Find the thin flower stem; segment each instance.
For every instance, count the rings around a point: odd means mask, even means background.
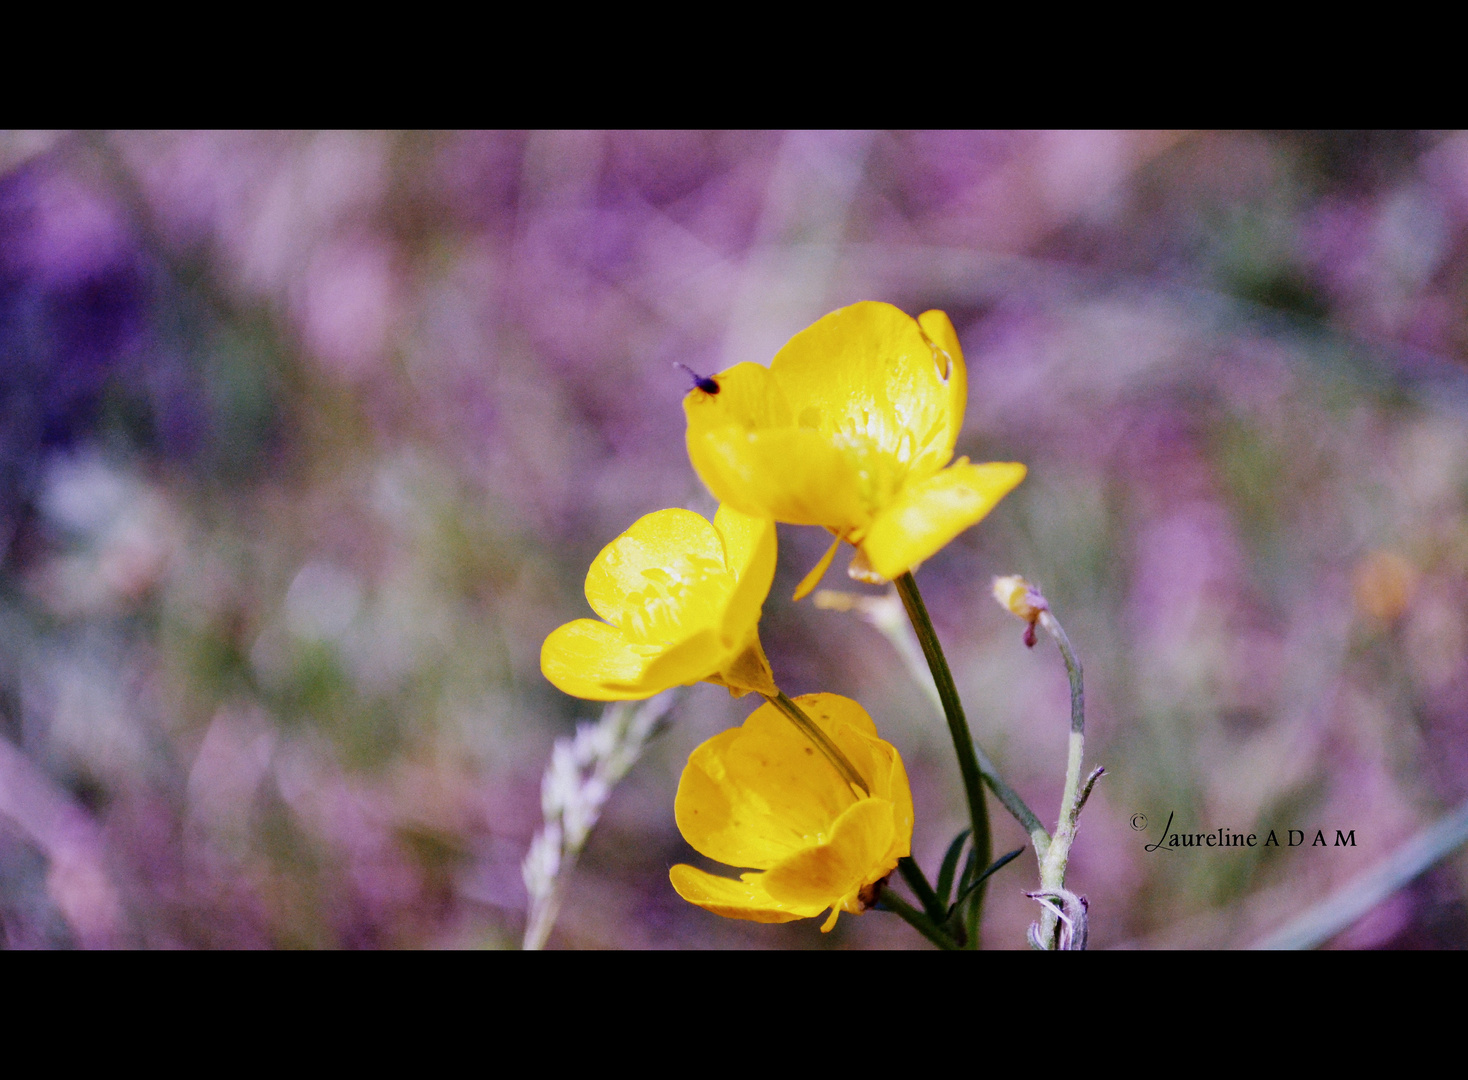
[[[1062,626],[1049,610],[1040,613],[1039,622],[1055,639],[1062,654],[1066,667],[1071,689],[1071,730],[1076,733],[1084,734],[1084,698],[1081,663],[1075,654],[1069,639]]]
[[[774,695],[762,695],[787,716],[828,759],[847,783],[859,789],[864,795],[871,796],[870,788],[860,774],[840,749],[804,712],[797,703],[780,690]]]
[[[1066,666],[1071,690],[1071,730],[1066,774],[1056,831],[1040,862],[1042,892],[1063,890],[1069,849],[1074,839],[1080,808],[1080,788],[1084,746],[1084,697],[1081,665],[1062,626],[1049,610],[1044,610],[1039,617],[1039,623],[1057,642]],[[1041,919],[1040,940],[1054,946],[1058,923],[1053,907],[1045,905]]]
[[[948,950],[956,950],[960,947],[937,923],[922,912],[908,904],[889,887],[884,884],[878,895],[878,901],[883,908],[896,914],[920,932],[931,942],[941,949]]]
[[[984,799],[982,775],[977,759],[974,745],[949,667],[911,571],[902,574],[894,582],[922,648],[939,694],[961,772],[972,825],[972,842],[979,866],[987,866],[992,858],[990,828]],[[975,892],[968,914],[969,945],[976,948],[978,941],[978,914],[985,891],[981,888]]]
[[[1019,794],[1004,781],[991,761],[979,745],[975,743],[974,748],[981,775],[991,790],[1002,804],[1029,834],[1039,858],[1043,859],[1050,845],[1050,835],[1039,818],[1027,805]]]
[[[823,593],[817,592],[817,606],[855,611],[886,638],[898,654],[913,679],[940,717],[945,717],[943,706],[915,635],[901,607],[901,602],[895,592],[878,597],[857,596],[836,592],[825,592],[824,596],[837,598],[822,604]],[[1001,803],[1029,834],[1039,857],[1043,858],[1051,838],[1043,823],[1016,791],[1007,784],[981,746],[975,743],[974,747],[979,770],[985,782]]]

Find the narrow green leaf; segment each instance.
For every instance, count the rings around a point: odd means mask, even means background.
[[[931,942],[943,950],[954,950],[961,947],[943,927],[923,913],[909,905],[887,886],[883,884],[878,895],[877,909],[892,912],[902,918],[926,937]]]
[[[954,901],[948,912],[948,918],[952,918],[967,897],[997,871],[1014,859],[1025,850],[1023,846],[1000,857],[972,882],[966,885]]]
[[[905,857],[899,860],[898,869],[901,874],[922,904],[927,915],[936,922],[942,921],[946,916],[946,907],[942,904],[916,862],[909,857]]]
[[[936,886],[936,892],[942,905],[947,908],[959,859],[965,842],[971,833],[971,829],[966,828],[959,833],[951,843],[942,862]]]
[[[953,914],[962,908],[962,904],[956,903],[949,909],[949,917],[946,924],[956,937],[963,937],[968,948],[977,948],[979,943],[978,928],[983,891],[973,892],[968,888],[977,868],[977,851],[971,848],[965,861],[965,865],[958,884],[958,891],[960,895],[972,898],[973,902],[969,904],[966,915]]]
[[[977,853],[971,848],[966,859],[964,869],[959,879],[958,888],[960,892],[965,892],[976,871]]]

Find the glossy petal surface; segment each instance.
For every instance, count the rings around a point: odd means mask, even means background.
[[[953,476],[926,488],[951,460],[966,406],[967,378],[961,349],[950,320],[942,311],[928,311],[915,319],[889,304],[864,301],[833,312],[794,336],[775,356],[769,370],[744,362],[715,377],[721,389],[716,395],[694,390],[685,399],[688,451],[696,472],[720,499],[746,513],[793,524],[821,525],[854,544],[861,544],[870,530],[881,528],[879,572],[888,577],[902,573],[983,516],[993,504],[978,508],[998,485],[971,473]],[[909,540],[891,535],[907,525],[918,530]],[[929,499],[928,510],[918,510],[917,488]]]
[[[837,445],[815,430],[790,427],[753,430],[730,425],[697,434],[690,428],[688,444],[690,458],[702,481],[726,503],[752,515],[768,517],[791,524],[817,525],[866,523],[871,515],[860,494],[886,466],[879,456]]]
[[[994,463],[974,464],[964,459],[922,481],[908,485],[871,525],[860,546],[872,568],[884,578],[892,579],[937,552],[960,533],[978,522],[1026,476],[1026,466],[1016,463]]]
[[[580,619],[559,627],[548,636],[542,647],[541,665],[543,673],[552,684],[570,695],[598,700],[636,699],[646,696],[641,691],[648,666],[657,654],[648,649],[633,646],[619,629],[597,620]]]
[[[777,556],[776,532],[768,519],[746,515],[721,504],[714,519],[714,528],[723,540],[725,564],[734,581],[734,587],[727,600],[721,630],[724,642],[731,647],[738,645],[758,622],[775,573]]]
[[[683,509],[669,509],[646,515],[601,550],[589,569],[585,583],[585,594],[594,611],[604,620],[623,629],[630,639],[646,644],[666,643],[694,624],[709,622],[728,573],[723,544],[714,526],[700,515]]]
[[[758,880],[765,875],[747,874],[742,876],[750,880],[724,878],[685,864],[678,864],[670,870],[670,879],[675,889],[682,898],[721,916],[765,923],[781,923],[818,915],[825,909],[825,905],[816,906],[784,903],[773,898]]]
[[[782,903],[826,907],[855,896],[867,880],[872,868],[881,865],[892,845],[894,834],[894,807],[888,800],[873,798],[862,800],[850,807],[831,825],[831,836],[827,842],[805,848],[779,863],[761,876],[764,887],[773,898]]]
[[[879,464],[882,474],[873,477],[872,497],[880,503],[886,499],[882,481],[899,483],[909,469],[925,475],[948,463],[966,405],[960,387],[951,384],[951,368],[962,370],[962,355],[945,314],[928,313],[948,342],[937,349],[919,321],[886,303],[863,302],[835,311],[793,337],[772,360],[771,373],[801,427],[814,428],[833,443]]]
[[[743,874],[738,882],[675,866],[672,881],[684,897],[724,916],[775,921],[764,916],[807,917],[829,908],[860,912],[859,890],[888,875],[909,851],[913,819],[911,795],[902,762],[894,747],[879,738],[869,717],[855,701],[833,694],[812,694],[796,700],[841,749],[871,787],[871,797],[861,798],[774,705],[761,706],[741,727],[716,735],[694,751],[681,779],[674,814],[684,838],[703,855],[729,865],[767,871]]]
[[[670,687],[709,678],[736,692],[775,690],[758,642],[757,625],[775,568],[776,544],[773,522],[721,506],[713,524],[694,512],[674,508],[645,516],[600,552],[585,579],[587,600],[604,621],[578,619],[551,632],[542,647],[541,667],[548,680],[567,693],[599,701],[646,698]]]

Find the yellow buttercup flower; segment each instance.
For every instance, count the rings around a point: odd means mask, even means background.
[[[844,780],[771,703],[758,708],[742,725],[707,740],[693,752],[680,780],[674,812],[681,834],[699,853],[730,866],[755,868],[734,880],[681,864],[671,869],[672,884],[683,898],[722,916],[772,923],[811,917],[832,909],[821,930],[830,931],[842,910],[860,914],[872,900],[875,888],[910,851],[914,809],[907,777],[897,750],[879,737],[869,716],[855,700],[820,692],[795,699],[865,778],[871,794],[865,797]]]
[[[842,539],[857,547],[851,573],[869,580],[890,580],[907,571],[984,517],[1026,474],[1023,464],[950,462],[966,406],[966,370],[955,331],[945,312],[929,311],[915,319],[888,303],[862,302],[832,312],[795,336],[777,353],[768,369],[745,361],[712,378],[718,392],[697,387],[685,399],[688,450],[695,469],[715,496],[744,512],[788,523],[822,525],[837,536],[829,551],[796,592],[797,599],[815,587]]]
[[[644,699],[670,687],[705,680],[726,686],[735,697],[751,690],[770,695],[778,693],[757,635],[758,620],[776,568],[776,540],[774,522],[721,505],[712,524],[696,512],[670,508],[643,517],[600,552],[587,574],[584,594],[601,620],[578,619],[551,632],[542,647],[541,668],[547,679],[569,695],[598,700]]]

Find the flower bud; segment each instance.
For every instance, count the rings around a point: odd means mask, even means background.
[[[1019,575],[994,577],[992,591],[997,602],[1015,615],[1033,625],[1048,608],[1048,604],[1037,589]]]

